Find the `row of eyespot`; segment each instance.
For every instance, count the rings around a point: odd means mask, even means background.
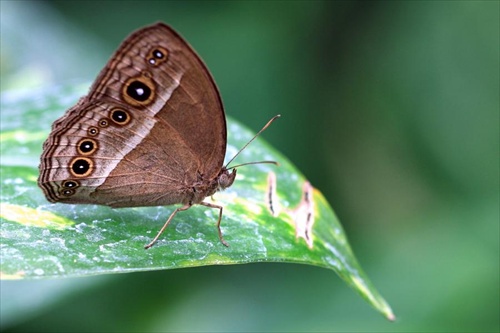
[[[129,83],[125,85],[125,91],[127,95],[135,100],[139,103],[146,102],[151,96],[151,88],[141,80],[136,80],[132,79]],[[93,161],[86,157],[78,157],[71,162],[70,167],[71,173],[76,177],[84,177],[90,174],[93,169]],[[167,60],[168,51],[161,46],[150,51],[145,61],[150,65],[157,66]],[[80,155],[87,156],[91,155],[98,149],[98,145],[96,141],[90,138],[84,138],[77,144],[77,151]],[[126,111],[119,109],[111,110],[110,118],[113,122],[119,125],[126,125],[131,119],[129,115]],[[74,194],[76,188],[80,186],[79,182],[75,180],[65,180],[62,184],[61,194],[65,196],[69,196]],[[94,137],[98,135],[99,131],[98,127],[92,126],[87,131],[89,136]],[[109,120],[104,118],[99,121],[98,126],[104,128],[109,126]]]
[[[104,118],[98,121],[98,127],[93,126],[88,128],[87,133],[89,136],[94,137],[99,134],[99,128],[105,128],[109,126],[110,120],[115,124],[123,126],[130,122],[131,118],[128,113],[128,112],[121,109],[115,109],[110,112],[110,119]],[[90,174],[93,169],[93,162],[90,158],[84,157],[77,157],[70,163],[70,172],[76,177],[84,177]],[[93,154],[98,148],[97,141],[91,138],[83,138],[77,145],[77,151],[80,155],[89,156]],[[80,185],[78,181],[74,180],[67,180],[62,183],[62,195],[69,196],[74,194],[74,190]]]
[[[155,96],[155,85],[152,79],[152,75],[149,71],[145,70],[140,75],[129,79],[123,88],[122,96],[126,103],[136,106],[143,106],[147,105],[153,101]],[[149,66],[156,67],[168,60],[168,51],[160,46],[151,50],[146,57],[146,64]]]

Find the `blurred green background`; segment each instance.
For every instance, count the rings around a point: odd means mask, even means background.
[[[90,84],[120,42],[133,30],[161,19],[181,33],[204,59],[218,83],[228,115],[257,130],[275,113],[284,116],[262,136],[297,165],[314,185],[324,193],[342,221],[357,256],[369,277],[393,308],[399,319],[393,324],[385,320],[330,271],[314,267],[278,264],[260,264],[210,267],[61,280],[1,282],[1,330],[6,332],[49,331],[332,331],[480,332],[500,331],[499,246],[499,11],[499,1],[321,2],[188,1],[1,1],[1,91],[85,82]]]

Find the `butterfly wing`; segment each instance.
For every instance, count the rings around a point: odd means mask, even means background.
[[[45,143],[41,161],[39,183],[49,200],[71,203],[96,203],[115,207],[161,205],[188,202],[194,184],[216,178],[222,167],[226,146],[226,124],[222,103],[216,85],[204,64],[188,44],[168,26],[160,23],[135,32],[125,40],[99,75],[87,96],[82,99],[60,119],[54,123],[51,134]]]

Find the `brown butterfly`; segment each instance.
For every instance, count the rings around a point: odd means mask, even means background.
[[[117,207],[160,206],[175,204],[184,204],[173,212],[155,238],[144,248],[151,248],[177,212],[187,210],[195,203],[220,210],[217,225],[220,241],[227,246],[220,229],[223,207],[203,200],[209,196],[232,185],[236,176],[236,170],[223,165],[227,141],[226,121],[222,103],[216,84],[204,63],[187,42],[168,26],[161,22],[134,32],[121,45],[98,76],[87,95],[53,124],[51,133],[43,146],[38,183],[49,201],[76,204],[96,204]],[[261,133],[278,115],[269,121],[257,135]],[[271,160],[257,163],[276,163]]]

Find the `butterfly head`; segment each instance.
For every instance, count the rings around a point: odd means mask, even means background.
[[[227,168],[223,168],[217,179],[218,183],[218,190],[223,190],[231,186],[233,183],[235,179],[237,171],[236,169],[232,169],[230,172]]]

